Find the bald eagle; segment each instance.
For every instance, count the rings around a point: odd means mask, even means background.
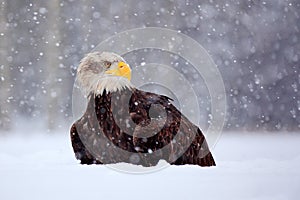
[[[206,141],[204,136],[198,127],[188,120],[172,103],[172,99],[165,96],[137,89],[131,82],[131,69],[124,59],[120,56],[114,53],[106,52],[93,52],[86,55],[81,61],[77,71],[77,79],[88,100],[87,108],[83,116],[74,123],[71,128],[70,133],[72,145],[76,158],[83,164],[107,164],[124,162],[147,167],[156,165],[162,159],[173,165],[179,165],[190,164],[202,166],[215,166],[215,162]]]

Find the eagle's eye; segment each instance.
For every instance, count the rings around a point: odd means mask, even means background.
[[[109,68],[110,67],[112,63],[108,61],[105,61],[104,63],[104,67],[107,68]]]

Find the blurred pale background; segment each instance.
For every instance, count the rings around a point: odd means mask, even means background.
[[[1,132],[28,125],[32,128],[39,128],[51,130],[64,129],[69,126],[72,121],[72,91],[76,69],[81,58],[90,51],[100,42],[116,33],[134,28],[147,27],[162,27],[180,31],[198,41],[209,53],[218,67],[223,77],[226,89],[228,108],[227,119],[224,130],[236,130],[299,131],[300,127],[300,57],[300,3],[296,0],[273,0],[259,1],[229,0],[182,1],[178,0],[154,1],[75,1],[71,0],[59,1],[32,1],[0,0],[0,54],[1,58],[0,75],[0,126]],[[132,66],[139,66],[143,62],[158,62],[164,52],[150,50],[146,52],[133,52],[125,57]],[[201,119],[204,124],[208,121],[210,103],[205,86],[199,81],[199,94],[203,96],[200,103]],[[185,60],[177,60],[176,56],[170,55],[167,64],[178,68],[185,65]]]

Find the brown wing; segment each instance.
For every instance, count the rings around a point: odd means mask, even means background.
[[[215,164],[214,160],[206,142],[205,138],[199,128],[189,121],[186,117],[182,115],[174,105],[170,101],[172,100],[167,97],[153,93],[136,90],[133,94],[130,103],[131,108],[130,111],[133,121],[138,122],[138,126],[135,128],[133,136],[133,142],[136,149],[141,155],[143,160],[150,166],[156,164],[161,158],[172,164],[178,165],[189,164],[193,164],[203,166],[214,166]],[[147,116],[148,117],[142,116],[138,113],[145,113],[146,110]]]
[[[134,89],[133,91],[125,90],[118,92],[99,95],[91,95],[86,112],[71,128],[71,133],[72,145],[76,156],[83,164],[102,163],[112,163],[125,162],[147,166],[151,166],[156,165],[159,160],[163,159],[172,164],[180,165],[183,164],[196,164],[202,166],[210,166],[215,165],[213,158],[209,150],[204,137],[200,130],[178,111],[171,103],[168,97]]]

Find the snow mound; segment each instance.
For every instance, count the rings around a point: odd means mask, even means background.
[[[217,167],[201,168],[197,166],[170,166],[156,172],[140,175],[124,173],[113,170],[114,165],[104,166],[94,165],[90,166],[80,165],[74,158],[69,138],[65,135],[57,134],[50,136],[22,136],[0,137],[0,199],[22,199],[26,200],[45,199],[136,199],[218,199],[226,200],[241,199],[275,200],[298,199],[300,194],[299,190],[300,186],[300,136],[295,134],[231,134],[225,133],[212,151],[217,163]]]

